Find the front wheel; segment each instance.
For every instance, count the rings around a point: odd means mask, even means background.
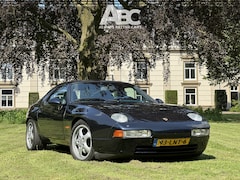
[[[35,121],[30,119],[27,123],[26,128],[26,146],[28,150],[38,150],[43,149],[43,144],[38,133],[37,127]]]
[[[70,150],[72,155],[74,159],[85,161],[92,160],[94,156],[94,151],[92,141],[92,137],[90,129],[87,123],[81,120],[80,120],[73,126],[72,131],[70,145]]]

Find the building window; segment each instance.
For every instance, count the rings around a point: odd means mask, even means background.
[[[238,87],[236,86],[231,86],[231,102],[233,102],[235,100],[239,100],[239,96]],[[231,104],[232,106],[234,105],[232,104]]]
[[[13,79],[13,68],[12,64],[8,63],[5,63],[1,65],[0,76],[0,80],[9,81]]]
[[[66,68],[64,67],[55,67],[53,70],[53,79],[56,80],[62,80],[66,79]]]
[[[190,62],[185,62],[184,65],[184,79],[187,80],[196,80],[196,63]]]
[[[0,107],[13,107],[13,100],[14,94],[13,96],[14,91],[9,89],[2,89],[1,91],[0,89],[0,94],[1,102]]]
[[[147,62],[145,61],[140,61],[136,62],[136,80],[147,80],[148,71],[147,68]]]
[[[231,91],[233,92],[237,92],[238,91],[238,87],[236,86],[231,86]]]
[[[197,101],[196,98],[197,100],[197,96],[196,89],[194,88],[186,88],[185,91],[185,105],[197,105]]]

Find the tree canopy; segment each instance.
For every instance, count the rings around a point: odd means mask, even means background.
[[[63,1],[45,0],[17,1],[19,0],[0,0],[0,65],[8,63],[12,63],[15,71],[14,78],[17,84],[21,81],[23,68],[26,66],[26,70],[29,75],[37,71],[41,74],[43,81],[45,78],[45,71],[49,71],[50,77],[51,78],[55,67],[63,66],[66,70],[65,80],[78,79],[104,79],[106,75],[106,68],[109,63],[110,55],[113,57],[113,64],[121,66],[122,63],[130,61],[126,54],[132,54],[132,59],[145,58],[144,51],[146,46],[151,52],[150,66],[154,68],[155,54],[162,54],[168,51],[173,41],[179,43],[182,49],[190,53],[197,53],[199,57],[195,60],[207,67],[208,71],[206,78],[210,79],[214,83],[227,82],[231,84],[238,83],[240,76],[240,0],[231,0],[227,1],[223,0],[193,1],[186,0],[182,1],[176,0],[155,1],[151,0],[108,0],[104,1],[100,0],[67,0]],[[113,28],[105,29],[101,27],[101,21],[105,11],[109,5],[113,5],[116,9],[130,11],[136,9],[140,10],[139,17],[131,16],[135,23],[139,21],[142,23],[136,28],[134,26],[115,28],[116,24],[113,23]],[[37,64],[38,70],[33,64]],[[163,58],[163,62],[168,60]]]

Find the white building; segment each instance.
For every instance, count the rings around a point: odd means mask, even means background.
[[[132,62],[131,64],[125,64],[120,68],[113,66],[108,68],[108,72],[107,80],[112,80],[128,82],[138,85],[151,96],[154,98],[159,98],[165,101],[165,90],[173,90],[177,91],[178,105],[200,106],[205,107],[214,107],[214,95],[216,89],[226,89],[228,105],[228,109],[231,105],[231,99],[238,99],[239,93],[239,87],[230,87],[223,84],[216,86],[210,86],[210,82],[204,78],[207,72],[204,67],[199,67],[198,63],[194,62],[192,58],[176,49],[170,52],[169,58],[169,64],[165,64],[164,67],[161,60],[157,60],[154,68],[149,68],[145,61]],[[23,75],[22,83],[17,86],[13,83],[13,72],[11,64],[3,64],[1,68],[6,68],[0,75],[0,109],[27,108],[29,101],[29,93],[38,92],[40,98],[55,85],[51,84],[47,78],[44,82],[41,81],[41,77],[36,74],[30,77]],[[168,81],[164,81],[164,71],[169,69]],[[56,70],[57,73],[53,76],[59,78],[60,70]],[[58,79],[59,83],[61,79]]]
[[[209,81],[204,78],[207,73],[207,69],[204,67],[200,67],[198,63],[193,60],[192,56],[187,55],[186,53],[182,53],[179,49],[172,49],[169,55],[169,64],[163,65],[163,61],[161,60],[156,61],[156,64],[154,68],[149,68],[145,61],[138,60],[137,62],[132,63],[132,65],[126,64],[120,68],[114,67],[109,67],[108,74],[108,80],[116,80],[133,83],[139,86],[151,96],[154,98],[159,98],[165,101],[165,90],[173,90],[177,91],[178,105],[197,106],[201,106],[206,108],[211,107],[215,107],[215,90],[226,90],[227,98],[227,108],[230,108],[232,99],[239,100],[239,87],[228,86],[225,84],[220,84],[216,86],[212,86]],[[167,81],[164,81],[166,68],[170,71],[167,76],[168,77]],[[133,75],[135,72],[135,78]]]

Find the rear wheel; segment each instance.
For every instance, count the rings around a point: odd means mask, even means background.
[[[92,160],[94,156],[94,153],[92,141],[92,137],[90,129],[87,123],[81,120],[80,120],[73,126],[72,131],[70,145],[70,150],[72,155],[74,159],[85,161]]]
[[[38,150],[43,149],[43,144],[38,133],[38,132],[37,128],[36,123],[35,121],[30,119],[27,123],[26,128],[26,146],[28,150]]]

